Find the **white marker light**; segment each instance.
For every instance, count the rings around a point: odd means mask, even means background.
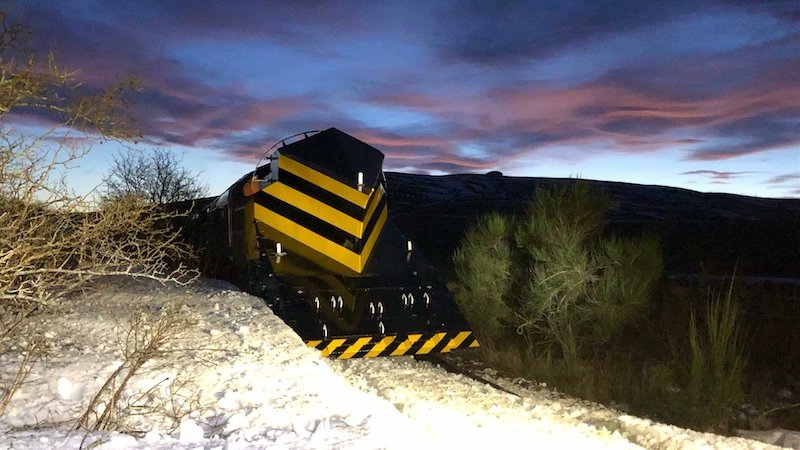
[[[276,243],[276,252],[277,254],[281,254],[282,252],[282,248],[281,243]]]
[[[407,251],[410,252],[412,251],[412,243],[409,239],[409,241],[407,241]]]
[[[359,185],[363,185],[364,183],[364,179],[363,172],[358,172],[358,183]]]

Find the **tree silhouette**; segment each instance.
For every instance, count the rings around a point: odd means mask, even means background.
[[[117,199],[130,196],[140,197],[153,204],[162,204],[199,198],[207,195],[208,190],[207,186],[198,182],[199,174],[193,174],[186,168],[182,166],[182,159],[165,149],[155,149],[146,153],[120,153],[115,156],[106,182],[104,196],[108,199]]]

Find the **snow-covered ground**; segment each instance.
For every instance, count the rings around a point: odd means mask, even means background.
[[[48,354],[34,368],[0,420],[0,448],[27,449],[68,448],[138,449],[353,448],[448,448],[465,449],[512,445],[517,448],[573,448],[654,449],[709,448],[756,449],[775,447],[755,441],[698,433],[633,417],[595,404],[570,399],[538,386],[523,385],[514,380],[493,379],[503,390],[407,357],[343,361],[329,361],[303,345],[302,341],[258,299],[221,283],[209,281],[182,288],[119,280],[87,298],[71,300],[59,313],[40,318],[38,325],[49,345]],[[186,320],[185,330],[163,347],[163,352],[143,366],[131,380],[117,406],[129,413],[116,421],[118,429],[139,432],[139,438],[116,431],[94,432],[74,431],[75,422],[112,373],[123,363],[122,348],[131,317],[144,311],[154,315],[174,307]],[[20,354],[0,354],[0,369],[7,380],[19,366]]]

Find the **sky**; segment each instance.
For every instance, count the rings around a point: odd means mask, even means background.
[[[436,174],[500,171],[509,176],[567,177],[674,186],[706,192],[724,192],[755,196],[800,198],[800,1],[449,1],[258,1],[78,0],[62,2],[32,0],[1,3],[11,17],[32,27],[34,47],[43,54],[53,50],[58,63],[76,71],[88,90],[133,77],[143,82],[130,110],[143,136],[136,149],[166,148],[180,154],[216,195],[251,169],[272,144],[298,132],[336,127],[385,152],[384,170]],[[72,181],[78,190],[99,183],[119,145],[96,145]]]

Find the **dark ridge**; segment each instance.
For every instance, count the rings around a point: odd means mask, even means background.
[[[698,273],[723,276],[732,274],[736,265],[738,275],[749,276],[800,278],[800,199],[774,199],[715,193],[702,193],[681,188],[588,180],[515,177],[502,176],[498,173],[434,176],[386,172],[390,215],[399,227],[443,268],[449,267],[450,258],[467,226],[482,214],[492,211],[508,214],[521,213],[537,189],[569,186],[578,181],[588,183],[594,188],[607,194],[617,204],[608,217],[611,232],[628,235],[649,231],[659,235],[664,248],[665,268],[668,273]]]

